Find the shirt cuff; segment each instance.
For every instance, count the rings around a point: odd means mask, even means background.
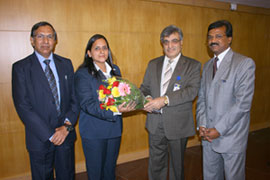
[[[50,143],[54,135],[52,135],[49,139]]]
[[[65,119],[64,123],[68,122],[72,124],[68,118],[65,118]]]
[[[122,115],[122,113],[118,112],[113,112],[113,116],[120,115]]]
[[[168,102],[167,106],[169,106],[170,102],[169,97],[166,95],[165,97],[167,98]]]

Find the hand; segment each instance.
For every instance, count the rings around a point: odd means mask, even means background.
[[[126,106],[126,102],[125,102],[118,106],[118,111],[122,113],[125,112],[129,112],[135,110],[136,104],[134,101],[129,102]]]
[[[55,145],[61,145],[65,140],[65,139],[69,133],[64,125],[60,127],[55,129],[55,133],[53,135],[53,139],[52,137],[51,142]],[[65,123],[71,125],[70,121]]]
[[[199,137],[201,137],[204,141],[205,137],[205,134],[207,129],[204,127],[200,126],[199,129]]]
[[[206,130],[205,135],[205,139],[210,142],[212,142],[212,140],[217,138],[221,135],[220,134],[215,128],[210,128]]]
[[[152,98],[147,99],[149,102],[145,104],[144,109],[146,111],[151,113],[153,110],[158,110],[165,106],[164,100],[165,102],[165,97],[157,97],[159,98],[151,99]]]

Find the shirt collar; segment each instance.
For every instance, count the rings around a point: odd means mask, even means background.
[[[37,57],[41,64],[42,63],[43,63],[44,60],[48,59],[52,61],[53,61],[53,54],[52,52],[48,58],[46,58],[44,57],[36,51],[35,52],[35,53]]]
[[[181,51],[176,57],[172,59],[172,61],[173,59],[172,64],[176,64],[180,58],[181,54]],[[170,59],[169,57],[165,56],[165,60],[167,64]]]
[[[227,49],[218,55],[219,56],[214,55],[214,59],[215,57],[219,57],[218,58],[220,62],[222,61],[224,57],[230,49],[230,47],[227,48]]]
[[[108,63],[106,62],[105,61],[106,71],[107,72],[103,72],[98,65],[94,62],[94,64],[98,72],[100,70],[106,77],[107,78],[111,76],[110,74],[112,69]]]

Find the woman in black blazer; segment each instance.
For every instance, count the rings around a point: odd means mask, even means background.
[[[115,169],[120,145],[122,129],[122,118],[121,113],[133,110],[135,105],[131,103],[126,106],[124,103],[118,106],[118,113],[115,113],[109,110],[105,110],[100,108],[97,91],[101,84],[108,85],[103,81],[113,76],[121,76],[119,67],[112,63],[112,54],[108,42],[104,36],[97,33],[96,35],[92,36],[88,42],[85,52],[84,62],[80,65],[75,75],[75,91],[80,104],[80,109],[79,128],[85,157],[88,176],[88,179],[95,180],[115,180]]]

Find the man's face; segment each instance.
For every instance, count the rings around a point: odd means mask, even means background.
[[[232,37],[227,37],[226,34],[226,27],[224,26],[221,27],[212,29],[208,32],[208,45],[212,52],[216,55],[218,55],[228,48],[230,46],[232,39]]]
[[[175,58],[181,51],[182,49],[183,42],[184,41],[180,40],[179,34],[176,32],[167,37],[164,37],[164,39],[162,43],[163,45],[163,49],[166,56],[171,59]]]
[[[50,26],[46,25],[47,26],[40,26],[34,33],[34,37],[31,37],[30,40],[32,45],[37,52],[43,56],[43,57],[48,58],[53,50],[56,42],[55,40],[55,36],[53,30]]]

